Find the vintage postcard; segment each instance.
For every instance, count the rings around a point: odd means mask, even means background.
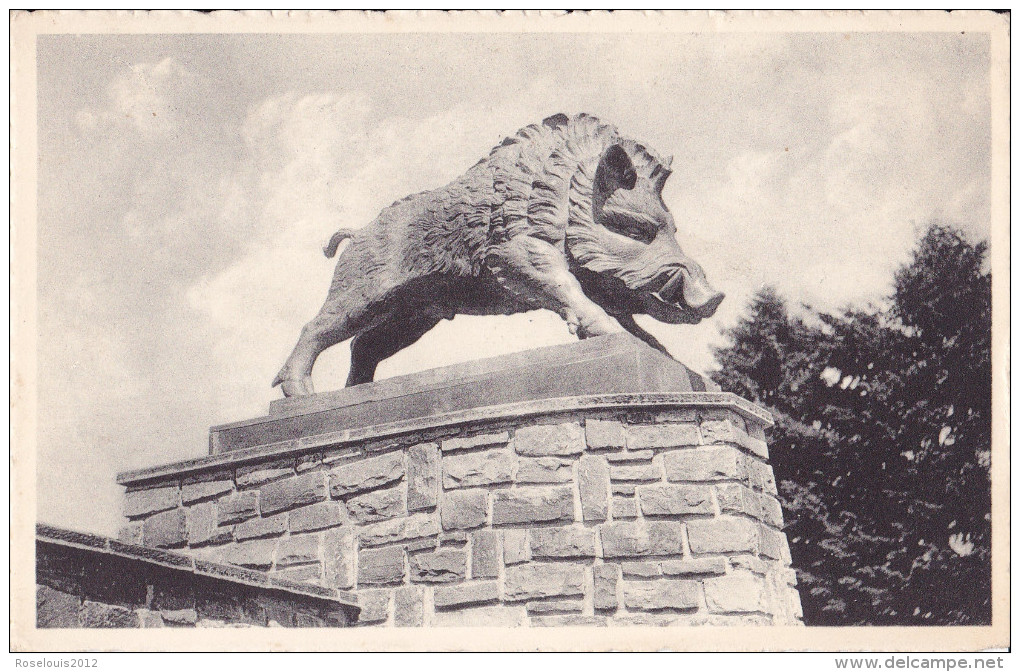
[[[1009,648],[1009,12],[47,12],[11,13],[12,651],[395,651],[400,650],[975,651]]]

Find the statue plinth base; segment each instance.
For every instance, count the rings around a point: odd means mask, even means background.
[[[127,486],[125,538],[145,545],[179,549],[206,559],[261,569],[286,578],[357,592],[361,609],[359,624],[409,626],[800,624],[800,603],[763,431],[772,421],[765,411],[733,395],[712,390],[699,376],[633,339],[611,337],[448,368],[311,397],[274,403],[270,416],[212,429],[212,454],[194,460],[121,474],[117,481]]]

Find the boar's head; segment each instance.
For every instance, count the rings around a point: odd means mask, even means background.
[[[596,295],[596,300],[610,309],[631,314],[644,313],[666,323],[695,323],[714,314],[725,295],[710,286],[700,265],[684,253],[677,242],[675,221],[662,199],[662,190],[670,173],[671,159],[662,161],[643,146],[629,140],[620,140],[603,151],[595,164],[574,173],[570,191],[570,214],[566,237],[567,251],[586,290]]]

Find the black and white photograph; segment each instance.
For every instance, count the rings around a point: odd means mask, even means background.
[[[202,650],[395,650],[958,651],[1009,650],[1009,12],[48,12],[11,12],[11,432],[11,651]]]

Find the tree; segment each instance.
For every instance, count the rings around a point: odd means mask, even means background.
[[[848,308],[838,314],[811,315],[811,319],[791,316],[782,298],[769,287],[754,297],[747,316],[727,333],[730,343],[715,353],[720,368],[712,377],[722,386],[769,408],[777,419],[771,450],[808,623],[823,625],[988,623],[990,619],[990,560],[991,276],[984,268],[987,244],[972,245],[952,227],[936,224],[928,228],[907,264],[897,271],[887,308]]]

